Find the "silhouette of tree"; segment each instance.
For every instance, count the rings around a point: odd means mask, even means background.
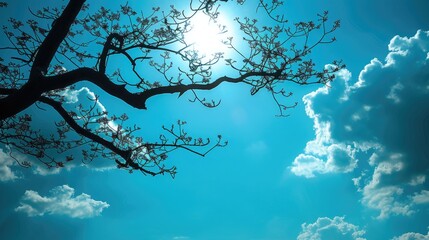
[[[74,159],[70,151],[79,147],[84,163],[99,158],[114,160],[119,168],[151,175],[168,173],[174,176],[177,168],[164,166],[164,162],[171,151],[182,149],[203,156],[215,148],[227,145],[220,135],[215,141],[191,136],[184,130],[185,121],[179,121],[170,127],[164,127],[158,141],[148,142],[138,134],[139,126],[127,126],[127,113],[120,116],[111,115],[100,106],[99,96],[93,95],[84,100],[91,104],[78,103],[77,107],[71,109],[66,106],[70,101],[70,94],[85,82],[90,82],[107,94],[120,99],[123,103],[138,109],[146,109],[147,99],[163,94],[176,94],[180,96],[186,92],[191,95],[190,101],[200,103],[209,108],[218,106],[219,102],[200,97],[201,90],[210,90],[225,82],[250,85],[252,96],[264,88],[269,92],[278,108],[280,116],[284,116],[285,110],[294,106],[284,104],[281,98],[293,95],[282,88],[282,83],[291,82],[299,85],[316,84],[326,84],[334,78],[334,73],[344,67],[341,62],[334,60],[332,68],[317,70],[309,55],[316,46],[336,41],[328,36],[340,26],[339,20],[328,25],[328,12],[318,15],[318,20],[291,24],[281,15],[275,15],[276,9],[284,3],[277,1],[264,2],[260,0],[257,9],[271,20],[270,26],[261,25],[257,20],[247,17],[234,19],[241,32],[238,38],[225,38],[223,43],[234,53],[234,59],[225,59],[223,53],[215,53],[210,56],[205,56],[192,47],[192,43],[188,43],[185,36],[192,28],[191,20],[198,13],[204,13],[215,22],[219,15],[220,4],[232,4],[233,1],[219,0],[207,0],[191,1],[189,9],[181,11],[172,6],[168,9],[153,8],[148,12],[140,13],[126,4],[115,10],[102,7],[96,12],[83,0],[70,0],[65,7],[46,7],[36,11],[30,11],[32,18],[26,21],[10,18],[9,25],[2,28],[8,45],[1,47],[0,70],[0,143],[21,166],[30,167],[32,162],[15,158],[19,153],[38,160],[49,168],[61,168]],[[32,107],[42,114],[51,111],[62,119],[55,122],[54,131],[49,134],[32,124],[33,115],[27,110]],[[234,71],[233,76],[212,77],[212,66],[221,64],[227,73]],[[122,64],[119,68],[108,63],[111,58],[121,59]],[[225,26],[219,26],[220,33],[226,31]],[[237,0],[235,4],[245,4],[245,0]],[[8,3],[2,2],[0,7],[6,7]],[[153,73],[160,77],[155,80]],[[64,156],[62,161],[58,156]]]

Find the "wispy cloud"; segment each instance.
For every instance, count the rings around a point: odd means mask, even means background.
[[[327,217],[321,217],[316,220],[316,222],[308,224],[306,223],[302,224],[302,230],[298,236],[296,240],[315,240],[336,239],[340,239],[344,240],[348,239],[353,240],[364,240],[365,231],[361,229],[357,226],[350,223],[346,222],[344,217],[339,217],[337,216],[331,219]]]
[[[0,180],[1,182],[12,181],[18,179],[19,177],[16,172],[12,169],[13,167],[16,163],[14,159],[10,157],[7,153],[5,153],[3,149],[0,148]]]
[[[361,72],[355,81],[346,70],[338,74],[331,87],[323,87],[303,97],[305,103],[307,115],[314,120],[315,139],[307,143],[303,153],[296,157],[290,169],[294,174],[310,178],[319,174],[352,172],[358,169],[364,170],[353,181],[363,196],[362,203],[380,212],[378,218],[385,218],[391,215],[411,215],[418,203],[426,202],[425,182],[429,166],[429,153],[428,149],[429,139],[429,64],[429,31],[418,31],[414,37],[403,37],[395,36],[388,45],[389,52],[384,61],[373,59]]]
[[[65,215],[74,218],[89,218],[99,216],[104,209],[110,206],[108,203],[92,199],[90,195],[83,193],[75,197],[74,194],[75,190],[67,185],[62,185],[52,189],[47,196],[41,196],[38,192],[31,190],[26,190],[20,204],[15,210],[15,211],[24,213],[31,217],[38,216],[43,216],[44,214]]]

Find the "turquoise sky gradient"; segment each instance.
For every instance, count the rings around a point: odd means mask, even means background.
[[[114,99],[101,95],[101,103],[112,113],[125,112],[143,128],[142,136],[157,137],[163,125],[169,125],[180,119],[188,121],[187,128],[191,134],[215,138],[219,134],[229,141],[228,147],[216,149],[204,158],[185,152],[173,152],[167,163],[179,167],[175,180],[168,176],[151,177],[116,170],[96,171],[91,166],[103,166],[103,162],[62,171],[58,174],[39,175],[13,165],[0,149],[0,239],[75,239],[220,240],[363,239],[429,239],[429,155],[427,151],[429,141],[429,31],[429,2],[424,0],[317,0],[287,0],[281,10],[292,22],[313,19],[322,11],[329,10],[330,19],[341,19],[341,27],[335,34],[338,41],[321,47],[312,54],[315,61],[320,67],[336,59],[342,59],[348,67],[334,81],[329,91],[321,86],[300,87],[286,85],[287,89],[295,93],[288,101],[300,103],[296,108],[288,111],[289,118],[276,118],[277,107],[266,91],[250,97],[250,89],[243,85],[224,84],[203,96],[222,99],[221,105],[213,109],[190,103],[187,96],[159,96],[148,100],[148,111],[137,111]],[[8,16],[28,18],[28,11],[18,7],[28,5],[35,8],[45,5],[28,0],[10,1],[8,8],[0,8],[1,22],[6,25]],[[253,8],[238,8],[234,2],[222,3],[220,10],[232,19],[236,13],[258,18]],[[57,206],[48,203],[36,205],[24,194],[32,194],[65,201],[69,207],[67,215],[63,213],[64,206]],[[26,204],[53,212],[38,216],[30,216],[22,207]],[[6,179],[6,170],[14,171],[17,179]],[[88,91],[98,91],[94,86],[87,84]],[[168,6],[171,2],[162,0],[158,4]],[[219,67],[219,75],[227,74]],[[138,1],[128,1],[135,7]],[[88,0],[92,6],[98,4]],[[55,1],[46,1],[46,5]]]

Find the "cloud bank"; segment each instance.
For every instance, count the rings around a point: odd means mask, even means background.
[[[318,218],[315,223],[308,224],[306,223],[302,224],[302,230],[296,240],[326,240],[330,239],[355,240],[364,240],[365,231],[361,229],[357,226],[347,222],[344,219],[344,217],[339,217],[337,216],[332,219],[325,217]]]
[[[46,214],[55,215],[65,215],[74,218],[89,218],[99,216],[104,209],[110,206],[107,202],[92,200],[90,195],[83,193],[75,197],[74,194],[75,190],[67,185],[61,185],[63,186],[58,186],[52,189],[47,196],[41,196],[38,192],[31,190],[26,190],[20,204],[14,211],[26,213],[29,217],[42,216]]]
[[[429,203],[429,196],[427,178],[429,168],[429,31],[419,31],[412,37],[395,36],[388,45],[389,52],[384,61],[373,59],[361,72],[357,80],[352,80],[351,73],[346,70],[341,71],[330,87],[323,87],[303,97],[308,116],[314,120],[315,139],[307,143],[303,153],[295,158],[290,169],[295,175],[310,178],[321,174],[354,172],[360,174],[352,180],[362,195],[362,203],[380,212],[378,218],[385,218],[391,215],[409,215],[414,213],[419,206]]]

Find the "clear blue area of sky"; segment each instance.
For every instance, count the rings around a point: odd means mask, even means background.
[[[295,157],[304,151],[307,142],[314,139],[313,120],[307,116],[301,98],[318,87],[289,87],[295,94],[290,102],[299,101],[298,107],[289,111],[290,116],[286,118],[276,118],[276,106],[268,94],[262,92],[255,96],[250,96],[249,88],[243,85],[224,84],[208,95],[222,98],[222,104],[216,109],[207,109],[198,104],[189,103],[186,97],[178,98],[174,95],[156,97],[148,101],[148,111],[136,111],[115,100],[106,100],[103,104],[111,111],[127,111],[129,116],[142,122],[143,137],[146,131],[153,135],[160,133],[162,124],[168,125],[182,119],[188,121],[188,130],[196,135],[213,137],[220,133],[230,142],[227,147],[217,149],[204,158],[184,152],[175,152],[168,160],[179,168],[175,180],[168,176],[151,177],[115,170],[100,172],[84,167],[45,176],[24,173],[24,178],[9,182],[0,182],[0,239],[118,239],[177,240],[244,239],[255,240],[296,239],[301,232],[303,223],[314,223],[318,218],[339,216],[365,230],[365,239],[389,239],[407,232],[427,233],[429,222],[428,203],[409,216],[393,216],[383,219],[377,219],[379,212],[366,206],[362,201],[362,196],[351,179],[358,176],[358,172],[321,174],[311,179],[292,174],[290,170]],[[412,37],[419,30],[429,30],[429,2],[425,0],[287,0],[282,10],[291,21],[308,20],[324,10],[329,10],[331,19],[341,19],[341,27],[335,34],[338,41],[315,51],[313,57],[317,63],[323,65],[333,59],[343,59],[352,75],[353,83],[366,65],[374,58],[384,59],[388,52],[388,44],[395,35]],[[31,217],[15,211],[25,190],[34,190],[45,196],[52,188],[66,184],[75,189],[75,194],[88,193],[93,199],[107,202],[110,206],[103,211],[101,216],[85,219],[54,215]],[[6,15],[21,18],[28,17],[27,5],[35,7],[44,5],[43,1],[18,0],[10,3],[10,8],[0,9],[2,23],[6,24]],[[236,5],[229,2],[219,8],[232,18],[235,12],[228,11],[228,5]],[[242,8],[240,14],[258,15],[252,9]],[[88,0],[89,4],[98,5],[94,1]],[[170,5],[168,1],[163,0],[162,4]]]

